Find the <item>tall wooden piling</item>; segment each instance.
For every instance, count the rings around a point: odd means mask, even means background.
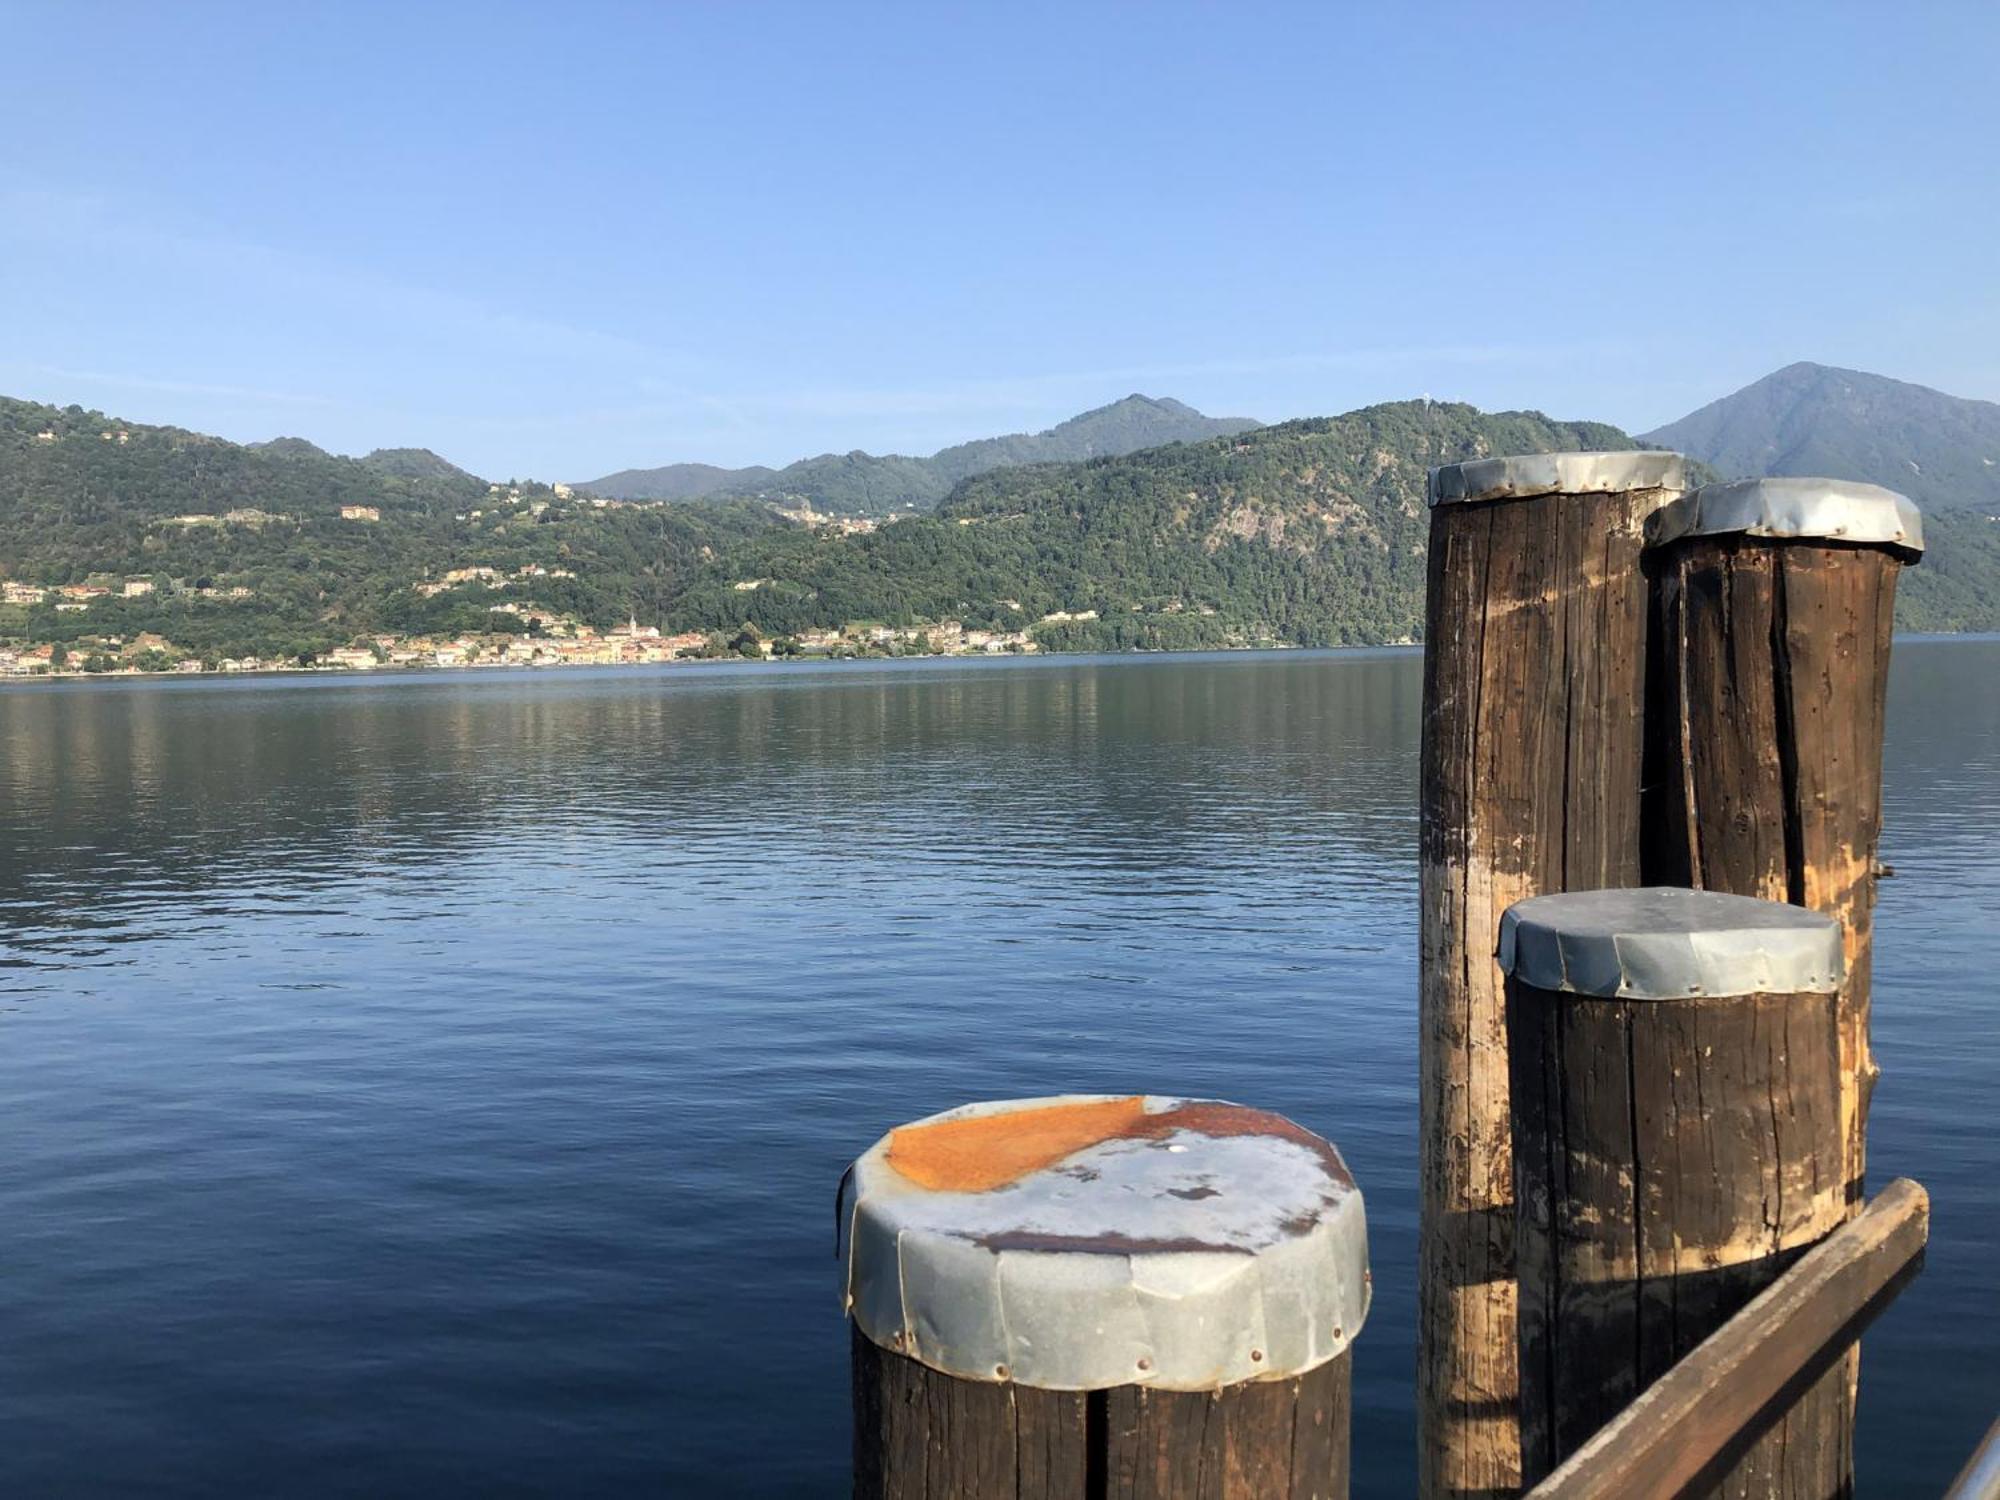
[[[1848,980],[1841,998],[1840,1052],[1846,1197],[1850,1213],[1863,1199],[1867,1107],[1877,1070],[1869,1046],[1872,914],[1876,886],[1885,708],[1896,577],[1922,550],[1921,517],[1908,499],[1872,485],[1781,477],[1706,486],[1662,510],[1649,522],[1647,567],[1654,580],[1655,617],[1647,774],[1646,882],[1714,890],[1801,905],[1837,918],[1844,931]]]
[[[1421,776],[1419,1494],[1431,1500],[1509,1495],[1519,1487],[1513,1222],[1502,979],[1492,957],[1501,913],[1514,901],[1544,892],[1637,883],[1647,612],[1640,556],[1646,517],[1684,492],[1685,461],[1674,453],[1636,452],[1495,458],[1440,468],[1432,475]]]
[[[854,1164],[840,1198],[848,1239],[846,1302],[852,1317],[855,1496],[1161,1500],[1179,1496],[1256,1500],[1339,1500],[1347,1494],[1352,1341],[1366,1316],[1370,1295],[1362,1198],[1332,1145],[1278,1115],[1216,1101],[1076,1096],[969,1106],[893,1131]]]
[[[1779,1276],[1795,1257],[1839,1227],[1844,1217],[1837,1012],[1844,951],[1838,923],[1798,907],[1706,892],[1656,888],[1545,896],[1510,909],[1499,949],[1507,980],[1519,1267],[1522,1437],[1525,1480],[1535,1483]],[[1701,1494],[1830,1497],[1851,1494],[1852,1391],[1840,1365],[1821,1375],[1744,1457]]]

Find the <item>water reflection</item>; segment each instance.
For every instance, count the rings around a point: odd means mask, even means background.
[[[1394,782],[1406,769],[1410,672],[1392,657],[1329,673],[1289,662],[1224,673],[1060,663],[1014,669],[719,670],[383,685],[232,683],[14,692],[0,699],[0,778],[10,809],[0,828],[0,913],[12,961],[72,962],[74,934],[143,941],[185,933],[186,901],[205,890],[253,885],[260,900],[300,900],[322,885],[410,872],[447,883],[484,875],[476,862],[501,850],[526,873],[575,841],[633,840],[629,854],[649,866],[686,860],[724,874],[735,859],[848,854],[863,863],[943,859],[969,880],[1006,885],[1018,860],[1209,880],[1243,865],[1258,836],[1322,838],[1298,818],[1337,818],[1366,870],[1400,859],[1408,809]]]
[[[0,1285],[0,1429],[0,1490],[128,1488],[170,1471],[186,1492],[671,1488],[815,1495],[837,1490],[845,1456],[845,1379],[825,1205],[841,1162],[889,1122],[970,1099],[1064,1088],[1213,1093],[1279,1108],[1337,1139],[1369,1192],[1379,1304],[1358,1352],[1358,1491],[1403,1494],[1409,1466],[1414,1186],[1414,831],[1418,658],[1386,653],[477,676],[423,681],[49,685],[0,693],[0,1094],[10,1149],[0,1160],[9,1272]],[[1992,1148],[1975,1138],[1993,1055],[1974,986],[1996,967],[1995,729],[2000,646],[1911,646],[1899,654],[1881,950],[1883,1084],[1877,1162],[1924,1176],[1949,1216],[2000,1229]],[[1870,1494],[1933,1492],[1972,1436],[1974,1396],[1919,1404],[1891,1389],[1898,1361],[1960,1358],[1972,1256],[1940,1247],[1921,1290],[1933,1309],[1871,1340],[1864,1445]],[[1883,1474],[1876,1433],[1932,1432],[1940,1455]]]

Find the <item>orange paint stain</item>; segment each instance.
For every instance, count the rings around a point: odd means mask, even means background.
[[[887,1160],[901,1175],[925,1189],[943,1192],[984,1192],[1006,1185],[1084,1148],[1113,1137],[1137,1134],[1145,1117],[1142,1095],[1112,1100],[1055,1104],[1017,1111],[901,1127],[891,1132]]]

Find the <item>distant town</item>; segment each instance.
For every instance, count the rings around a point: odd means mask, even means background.
[[[732,632],[668,632],[633,620],[602,630],[528,597],[489,606],[490,614],[508,617],[509,630],[435,637],[377,633],[358,636],[347,645],[296,657],[199,654],[158,633],[84,635],[72,641],[0,645],[0,678],[295,671],[358,672],[379,670],[642,665],[704,660],[1032,654],[1041,649],[1029,632],[971,628],[951,619],[901,626],[862,622],[786,636],[767,636],[750,624]],[[141,598],[162,591],[228,601],[255,597],[248,586],[131,577],[48,585],[12,580],[0,581],[0,603],[51,607],[61,613],[86,612],[99,600]],[[425,598],[468,586],[490,592],[530,590],[539,582],[573,576],[568,570],[531,564],[509,572],[486,566],[456,568],[412,585]],[[1095,620],[1096,611],[1051,613],[1038,624]],[[749,593],[766,580],[744,580],[734,587]]]

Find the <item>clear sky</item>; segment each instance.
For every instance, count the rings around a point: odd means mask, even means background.
[[[2000,400],[2000,6],[1989,4],[1214,5],[838,4],[36,4],[0,3],[0,392],[251,439],[297,433],[338,451],[424,445],[491,477],[573,478],[677,460],[778,463],[827,449],[922,452],[973,436],[1036,428],[1135,390],[1271,421],[1423,393],[1649,428],[1798,358],[1843,364]]]

